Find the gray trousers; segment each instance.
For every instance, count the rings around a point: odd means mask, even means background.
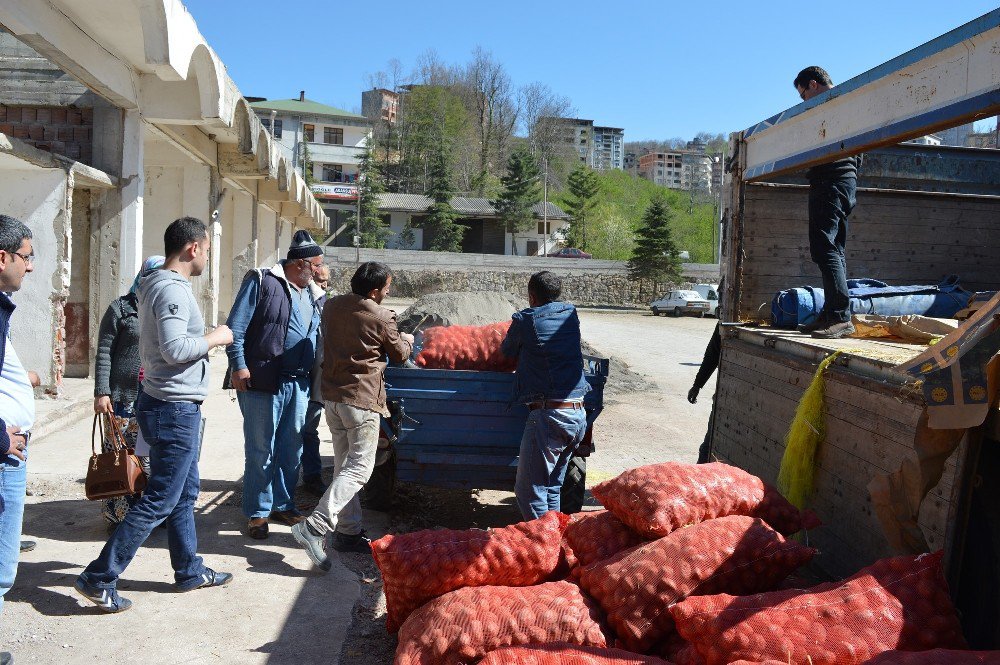
[[[324,534],[334,531],[347,535],[358,535],[362,529],[362,508],[357,494],[372,475],[377,450],[380,418],[378,413],[341,403],[326,401],[325,406],[327,421],[332,436],[335,472],[334,478],[311,515],[306,520],[317,533]]]

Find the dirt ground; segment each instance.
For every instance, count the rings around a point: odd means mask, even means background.
[[[242,533],[245,520],[238,507],[243,462],[241,418],[231,394],[220,390],[224,361],[213,357],[213,391],[203,407],[208,423],[201,463],[202,492],[197,509],[200,549],[208,565],[237,575],[230,587],[174,595],[164,532],[156,530],[122,578],[119,588],[136,606],[123,615],[105,616],[76,597],[71,587],[74,578],[99,551],[107,536],[96,505],[82,499],[82,478],[89,453],[90,418],[83,415],[76,423],[32,443],[24,537],[39,541],[37,550],[22,555],[17,581],[8,594],[0,621],[0,650],[13,650],[17,662],[58,663],[110,662],[125,657],[148,663],[332,663],[376,665],[392,663],[396,638],[385,634],[381,580],[369,555],[342,555],[330,574],[318,575],[283,526],[273,526],[268,541],[249,541]],[[605,395],[605,409],[595,426],[596,451],[588,462],[588,487],[636,465],[665,460],[694,460],[707,426],[714,378],[695,406],[685,400],[715,323],[714,319],[652,317],[648,312],[581,310],[584,339],[597,354],[613,357],[612,377]],[[510,493],[494,491],[449,491],[404,484],[390,512],[365,511],[366,528],[372,536],[438,526],[456,528],[503,526],[521,520]],[[333,465],[327,443],[323,450],[326,465]],[[401,312],[409,302],[388,303]]]

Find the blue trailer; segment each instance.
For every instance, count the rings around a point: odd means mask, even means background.
[[[391,495],[395,479],[432,486],[449,488],[513,490],[520,443],[528,412],[524,404],[511,404],[514,374],[500,372],[426,369],[390,366],[386,371],[387,400],[393,416],[383,421],[383,439],[375,473],[364,496],[372,507]],[[592,425],[603,409],[603,393],[609,366],[609,359],[584,355],[584,373],[592,389],[584,399],[588,422],[588,434],[574,459],[564,487],[564,497],[570,498],[566,509],[580,508],[585,480],[585,458],[592,448]]]

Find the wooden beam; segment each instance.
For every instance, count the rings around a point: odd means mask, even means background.
[[[1000,70],[1000,8],[806,101],[748,128],[743,134],[744,179],[750,181],[770,177],[931,133],[938,130],[1000,113],[1000,88],[996,81],[996,72]]]

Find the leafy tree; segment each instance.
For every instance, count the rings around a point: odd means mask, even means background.
[[[434,200],[427,210],[428,214],[421,219],[421,225],[431,236],[430,250],[440,251],[460,252],[462,239],[464,234],[464,227],[456,223],[457,213],[449,202],[454,194],[452,182],[452,174],[448,156],[447,142],[442,138],[438,140],[438,145],[432,156],[429,171],[427,195]]]
[[[309,148],[309,143],[304,140],[300,144],[301,148],[302,166],[303,179],[307,187],[311,187],[314,182],[314,167]]]
[[[540,200],[539,171],[537,164],[527,150],[518,148],[508,159],[506,173],[501,179],[502,189],[498,197],[490,202],[495,208],[500,219],[505,224],[505,231],[512,235],[512,245],[516,254],[516,245],[513,241],[514,234],[528,229],[536,222],[532,208]]]
[[[567,235],[567,244],[586,250],[588,246],[587,229],[587,222],[597,202],[596,198],[600,187],[599,180],[597,174],[585,165],[582,164],[569,175],[568,182],[568,190],[569,194],[566,198],[569,213],[572,220]]]
[[[372,147],[368,146],[363,154],[359,167],[358,192],[359,199],[360,221],[358,228],[360,232],[360,246],[372,248],[383,248],[390,233],[384,222],[379,210],[379,195],[385,191],[382,175],[374,158]]]
[[[658,197],[652,201],[643,218],[643,223],[637,232],[636,242],[627,266],[629,278],[633,280],[650,279],[657,281],[679,281],[681,269],[677,248],[673,240],[670,227],[672,213],[662,198]]]

